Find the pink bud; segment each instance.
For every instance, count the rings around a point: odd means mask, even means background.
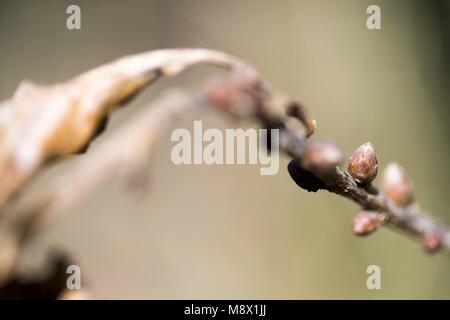
[[[323,172],[329,171],[340,165],[342,161],[342,155],[340,151],[334,142],[329,140],[317,140],[319,141],[314,141],[309,144],[306,149],[303,158],[303,164],[306,168]]]
[[[365,143],[356,149],[352,155],[349,160],[348,166],[348,170],[358,184],[367,184],[374,180],[377,174],[378,170],[378,163],[377,156],[373,147],[372,143]]]
[[[395,203],[400,206],[405,206],[410,204],[413,200],[413,184],[412,180],[408,177],[403,168],[396,163],[390,163],[384,170],[382,180],[382,184],[381,188],[383,192],[389,199]]]
[[[377,230],[380,224],[380,217],[378,213],[371,211],[360,211],[354,216],[353,221],[353,231],[355,235],[362,236],[368,235]]]
[[[440,248],[442,244],[441,240],[436,234],[432,233],[424,236],[421,241],[421,244],[424,249],[430,253],[435,252]]]

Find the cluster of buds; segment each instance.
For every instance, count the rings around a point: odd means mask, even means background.
[[[288,166],[289,172],[294,181],[302,188],[314,192],[321,189],[327,189],[326,179],[336,173],[336,168],[342,164],[342,154],[334,142],[330,140],[317,140],[309,143],[304,151],[302,159],[293,159]],[[413,189],[413,182],[402,167],[395,163],[389,163],[383,171],[380,191],[381,195],[397,206],[402,207],[410,206],[414,200]],[[379,193],[371,184],[378,175],[378,159],[374,147],[371,143],[365,143],[357,148],[350,157],[347,166],[348,172],[358,186],[373,194]],[[361,210],[354,216],[352,228],[355,235],[360,236],[366,236],[376,231],[386,220],[386,213],[377,211]],[[442,245],[442,240],[438,232],[422,235],[421,243],[423,248],[428,252],[436,252]]]
[[[413,183],[411,179],[406,173],[404,169],[396,163],[389,163],[383,172],[381,187],[381,191],[386,197],[398,206],[406,206],[412,203],[413,199]],[[348,167],[348,171],[357,183],[362,186],[367,186],[376,178],[378,171],[378,161],[376,153],[372,144],[370,143],[365,143],[356,149],[349,159]]]
[[[398,206],[405,207],[411,204],[414,199],[412,179],[408,176],[403,168],[396,163],[391,163],[386,166],[383,172],[381,184],[381,191],[384,196]],[[376,153],[371,143],[365,143],[356,149],[349,159],[348,166],[348,171],[358,185],[367,188],[376,177],[378,172],[378,161]],[[360,211],[355,216],[353,220],[353,232],[359,236],[364,236],[376,231],[386,216],[382,213],[371,211]],[[434,233],[424,235],[421,240],[422,247],[429,252],[436,252],[442,245],[440,237]]]
[[[304,153],[302,163],[303,167],[311,171],[322,173],[332,172],[342,161],[342,153],[333,141],[329,140],[317,140],[309,143]],[[384,195],[394,203],[399,206],[408,206],[413,200],[413,183],[402,167],[395,163],[391,163],[384,169],[381,188]],[[357,148],[350,157],[347,168],[349,173],[358,185],[367,188],[377,176],[378,170],[378,159],[374,148],[371,143],[365,143]]]
[[[358,185],[368,188],[373,180],[376,178],[378,171],[378,159],[374,148],[372,144],[368,142],[358,147],[351,156],[348,162],[348,171]],[[364,210],[359,212],[354,216],[352,228],[355,235],[361,236],[365,236],[370,234],[377,230],[383,220],[384,215],[377,212]]]

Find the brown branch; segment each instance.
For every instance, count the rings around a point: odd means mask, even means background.
[[[247,81],[233,76],[228,78],[212,82],[202,91],[190,94],[179,91],[170,91],[138,113],[126,126],[107,139],[94,150],[78,161],[68,173],[58,178],[32,200],[10,209],[6,217],[11,219],[15,234],[22,234],[21,239],[27,239],[31,234],[56,218],[58,214],[68,211],[102,182],[115,176],[123,178],[135,185],[145,185],[148,162],[162,133],[169,126],[189,110],[210,105],[234,116],[242,118],[255,117],[261,121],[264,127],[276,127],[280,129],[280,149],[295,159],[291,164],[290,172],[296,182],[305,182],[304,173],[308,172],[311,178],[317,180],[301,187],[313,191],[324,189],[355,201],[364,209],[377,211],[386,223],[422,238],[428,235],[437,235],[445,248],[450,248],[449,236],[450,232],[448,228],[412,206],[402,207],[396,205],[372,186],[370,188],[359,186],[350,174],[333,164],[332,170],[324,170],[318,165],[310,165],[324,159],[312,159],[311,151],[313,143],[308,143],[305,134],[289,123],[288,117],[269,111],[276,106],[269,104],[275,101],[257,90],[246,85]],[[242,106],[242,100],[251,106],[244,115],[235,106]],[[285,105],[279,105],[275,108],[285,109],[287,101],[278,100]],[[306,165],[305,152],[308,160]]]
[[[125,126],[77,161],[67,173],[57,178],[38,194],[31,196],[23,193],[3,208],[3,217],[0,226],[5,245],[0,253],[0,280],[9,278],[17,264],[22,247],[32,236],[73,207],[101,183],[113,176],[124,178],[132,185],[145,186],[147,166],[162,133],[176,120],[188,112],[207,106],[220,110],[236,118],[259,120],[264,128],[280,130],[280,150],[293,158],[289,166],[289,172],[299,186],[309,191],[324,189],[355,201],[365,210],[377,213],[363,218],[376,217],[373,228],[363,224],[363,232],[374,230],[380,224],[385,224],[420,238],[426,249],[435,250],[441,245],[450,250],[450,231],[448,227],[424,213],[408,202],[394,202],[391,193],[376,190],[370,183],[376,175],[377,167],[373,169],[373,161],[368,162],[372,170],[369,181],[363,181],[365,177],[349,173],[340,168],[342,157],[334,143],[327,141],[309,141],[308,138],[314,130],[315,124],[303,105],[270,88],[251,67],[236,59],[218,52],[203,50],[168,50],[154,55],[149,53],[119,60],[108,66],[127,65],[121,70],[129,70],[131,80],[137,75],[142,78],[142,63],[146,66],[145,70],[165,74],[174,74],[192,63],[212,63],[227,67],[233,71],[231,75],[211,81],[199,91],[193,92],[170,91],[141,111]],[[78,96],[93,96],[102,86],[97,85],[90,87],[96,80],[117,76],[108,71],[109,67],[105,66],[76,78]],[[101,105],[112,96],[118,101],[114,92],[121,86],[117,84],[108,87],[100,104],[97,99],[93,105]],[[91,131],[81,139],[85,143],[94,137]],[[355,169],[367,169],[364,157]],[[56,156],[75,151],[74,148],[64,150]],[[304,126],[304,131],[299,128],[295,120],[299,120]],[[50,152],[46,149],[45,156],[55,155],[54,150]],[[167,54],[173,58],[169,61],[162,59]],[[69,94],[63,86],[61,96]],[[138,84],[126,93],[135,92]],[[63,138],[69,140],[74,137],[68,135]],[[52,94],[58,95],[56,86]],[[70,121],[79,121],[77,116]],[[185,59],[185,55],[196,58]],[[70,125],[67,121],[60,126]],[[120,85],[129,83],[129,79]],[[146,61],[154,59],[158,62]]]
[[[320,180],[325,183],[318,189],[324,189],[349,199],[357,203],[364,209],[377,212],[379,215],[380,222],[384,223],[389,226],[402,230],[412,235],[422,241],[425,248],[433,251],[438,248],[427,248],[425,242],[433,236],[433,240],[437,241],[436,246],[442,245],[448,250],[450,250],[450,230],[448,226],[430,216],[413,205],[402,207],[395,204],[387,197],[372,186],[370,191],[358,185],[353,177],[347,172],[338,167],[336,167],[334,172],[327,174],[326,178]],[[291,164],[291,175],[296,182],[302,179],[302,173],[298,176],[302,169],[300,164],[299,166],[296,159]]]

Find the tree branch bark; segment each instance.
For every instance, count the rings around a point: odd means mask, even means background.
[[[25,139],[20,141],[28,144],[35,140],[36,158],[28,158],[33,164],[27,172],[16,171],[0,182],[3,205],[0,223],[0,283],[11,278],[18,263],[23,246],[36,234],[67,212],[104,181],[114,176],[125,179],[130,185],[141,187],[146,185],[148,164],[162,134],[177,120],[189,112],[202,110],[208,107],[221,111],[235,118],[258,120],[263,128],[280,130],[280,151],[295,159],[288,165],[291,176],[300,187],[309,191],[326,190],[356,202],[363,209],[375,212],[380,223],[403,231],[422,241],[426,248],[433,251],[441,246],[450,251],[450,228],[419,209],[414,205],[399,205],[372,186],[359,184],[351,174],[340,167],[341,163],[339,159],[328,154],[311,157],[314,142],[308,139],[315,129],[315,122],[302,104],[271,88],[254,69],[240,60],[219,52],[200,49],[180,50],[163,50],[125,58],[88,72],[61,85],[56,85],[42,91],[36,96],[21,89],[16,97],[0,107],[0,120],[10,116],[14,120],[10,125],[0,122],[0,172],[5,173],[12,164],[14,168],[24,168],[13,163],[23,161],[24,151],[17,146],[19,136]],[[174,75],[192,64],[213,64],[232,70],[228,76],[213,79],[197,91],[169,91],[135,115],[126,125],[75,162],[68,172],[52,181],[47,187],[35,195],[17,194],[36,171],[40,169],[47,159],[73,153],[94,138],[94,128],[115,104],[136,93],[160,75]],[[40,118],[30,111],[45,102],[53,101],[58,97],[61,108],[68,108],[72,117],[55,119],[44,114]],[[35,139],[23,129],[33,120],[40,123],[34,123],[31,132],[38,133],[43,124],[50,125],[42,139]],[[89,128],[81,136],[77,131],[80,123],[85,123],[89,117]],[[67,142],[70,147],[60,149],[62,141]],[[67,126],[71,129],[61,136],[61,130]],[[38,114],[52,111],[43,107]],[[332,155],[339,154],[339,150],[334,146]],[[38,104],[32,97],[41,97]],[[328,169],[323,167],[324,160],[328,165]],[[64,140],[53,139],[55,135]],[[427,242],[432,242],[432,246],[426,246]],[[78,112],[78,108],[83,110],[88,112]],[[23,135],[16,134],[23,131]]]

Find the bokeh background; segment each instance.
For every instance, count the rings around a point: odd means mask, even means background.
[[[250,61],[276,87],[305,102],[318,122],[316,137],[333,137],[347,156],[360,144],[369,141],[375,145],[382,167],[394,159],[402,164],[414,179],[417,199],[423,208],[450,222],[449,189],[449,1],[348,1],[268,1],[244,0],[222,1],[32,1],[2,0],[0,6],[0,98],[9,97],[22,79],[31,79],[41,84],[58,82],[123,55],[166,47],[204,47],[222,50]],[[175,166],[170,160],[171,144],[168,131],[151,167],[152,183],[150,195],[144,199],[137,198],[116,181],[103,185],[66,218],[42,235],[28,248],[26,268],[38,268],[51,248],[61,248],[74,255],[81,266],[83,280],[94,298],[182,299],[347,299],[383,299],[450,298],[450,257],[444,254],[433,256],[425,255],[417,243],[391,230],[384,229],[365,239],[357,239],[351,232],[351,219],[357,208],[353,203],[325,192],[312,194],[299,189],[290,179],[285,168],[289,159],[282,157],[280,173],[275,176],[259,176],[259,166]],[[199,66],[176,79],[164,79],[148,89],[128,106],[115,113],[106,135],[112,132],[134,112],[169,86],[193,87],[217,70]],[[192,129],[194,119],[202,119],[206,127],[232,128],[239,125],[213,112],[208,112],[199,117],[186,119],[174,126]],[[370,3],[381,6],[382,30],[371,31],[366,28],[366,8]],[[81,6],[82,30],[66,30],[66,8],[70,3]],[[368,290],[366,268],[372,264],[380,265],[382,273],[382,290]],[[70,159],[46,170],[34,184],[38,186],[66,168],[76,159]]]

